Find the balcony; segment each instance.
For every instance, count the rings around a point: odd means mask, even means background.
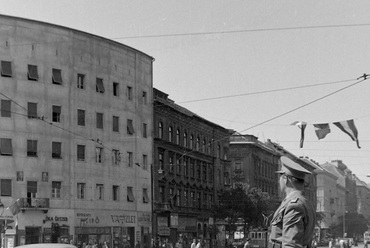
[[[49,200],[49,198],[20,198],[19,205],[22,212],[26,211],[27,210],[41,210],[45,213],[47,213],[50,207]]]

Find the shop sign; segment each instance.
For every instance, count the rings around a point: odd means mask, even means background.
[[[75,219],[77,227],[78,226],[102,226],[100,225],[108,226],[112,225],[113,226],[120,226],[123,224],[134,224],[137,222],[137,218],[136,214],[123,214],[119,212],[112,212],[111,214],[107,213],[103,215],[103,214],[91,212],[78,212]],[[146,222],[144,223],[151,223],[151,218],[150,213],[148,217],[145,212],[144,214],[140,215],[141,220]]]
[[[61,216],[63,217],[57,216],[46,216],[45,218],[45,222],[50,221],[55,222],[53,221],[58,222],[68,222],[68,217]]]
[[[165,227],[162,226],[158,227],[158,235],[165,236],[170,236],[170,229],[169,227]]]
[[[175,213],[171,214],[170,219],[170,220],[171,225],[169,225],[173,228],[177,228],[178,226],[178,214],[173,214]]]
[[[142,224],[140,225],[147,224],[151,224],[152,220],[151,222],[151,214],[149,213],[140,213],[139,211],[138,216],[138,224]]]
[[[111,215],[112,224],[113,223],[117,223],[121,224],[130,223],[136,223],[136,217],[134,216],[118,215]]]
[[[158,216],[157,221],[158,226],[164,227],[168,227],[168,217],[166,216]]]

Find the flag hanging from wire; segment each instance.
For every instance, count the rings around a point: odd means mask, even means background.
[[[332,123],[335,125],[344,132],[350,136],[353,141],[356,141],[357,147],[360,148],[362,148],[359,146],[358,133],[358,132],[353,119],[350,120],[338,122]]]
[[[301,130],[300,148],[303,148],[304,139],[304,135],[305,129],[307,125],[307,123],[305,122],[300,121],[296,121],[294,122],[290,125],[295,125],[299,127]]]
[[[319,140],[325,138],[327,134],[329,134],[331,131],[328,123],[324,123],[322,124],[313,124],[314,128],[315,128],[315,132]]]
[[[18,214],[21,211],[20,206],[20,199],[17,199],[12,205],[7,208],[11,211],[11,212],[13,216]]]

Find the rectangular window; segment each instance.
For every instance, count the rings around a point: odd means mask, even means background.
[[[103,113],[96,113],[96,128],[101,129],[103,129]]]
[[[77,183],[77,199],[85,199],[86,184],[84,183]]]
[[[17,171],[17,181],[24,181],[24,172],[22,171]]]
[[[48,172],[42,172],[42,182],[48,182],[48,178],[49,178]]]
[[[85,161],[85,146],[83,145],[77,145],[77,160],[80,161]]]
[[[102,184],[96,184],[96,199],[99,200],[104,200],[104,185]]]
[[[149,203],[148,191],[147,188],[143,188],[143,203]]]
[[[61,106],[59,106],[53,105],[52,108],[52,122],[61,122]]]
[[[62,70],[58,69],[53,68],[52,71],[52,80],[53,84],[57,84],[61,85],[62,83],[62,78],[61,71]]]
[[[84,89],[84,85],[85,75],[83,74],[77,74],[77,88],[82,89]]]
[[[104,93],[105,91],[103,81],[104,80],[100,78],[96,78],[96,92],[100,93]]]
[[[128,160],[127,159],[128,163],[128,167],[132,167],[133,165],[133,153],[131,152],[127,152]]]
[[[113,131],[115,132],[119,132],[119,117],[117,116],[113,116]]]
[[[9,61],[1,61],[1,75],[4,77],[12,77],[12,71],[11,62]]]
[[[96,147],[96,155],[95,153],[96,157],[95,155],[96,159],[96,163],[102,163],[103,148],[101,147]]]
[[[54,198],[61,198],[61,182],[59,181],[53,181],[52,184],[52,188],[51,197]]]
[[[61,153],[61,149],[62,143],[60,142],[52,142],[52,158],[59,159],[61,159],[62,158]]]
[[[37,140],[27,140],[27,156],[30,157],[37,157]]]
[[[176,192],[176,199],[175,197],[176,206],[181,206],[181,190],[178,189]]]
[[[145,91],[143,91],[142,96],[142,100],[144,105],[148,104],[147,103],[147,92]]]
[[[142,130],[143,128],[142,133],[143,137],[146,138],[147,138],[147,124],[145,123],[143,123]]]
[[[12,183],[11,179],[1,179],[0,182],[0,196],[12,196]]]
[[[37,103],[29,102],[28,103],[28,118],[37,118]]]
[[[115,96],[119,96],[119,83],[115,82],[113,82],[113,95]]]
[[[134,202],[135,198],[134,199],[133,188],[128,186],[127,189],[127,201],[130,202]]]
[[[119,165],[120,161],[120,154],[119,150],[112,149],[114,150],[112,150],[113,152],[113,165]]]
[[[133,121],[131,119],[127,119],[127,134],[132,134],[130,135],[134,134],[134,132]]]
[[[143,165],[143,169],[147,169],[148,160],[148,156],[144,154],[143,153],[142,161]]]
[[[128,100],[130,100],[131,102],[132,98],[132,87],[128,86],[127,89],[127,96]]]
[[[115,201],[119,201],[119,186],[117,185],[113,185],[112,188],[112,200]]]
[[[78,114],[77,112],[78,116],[78,123],[76,123],[80,126],[85,126],[85,110],[79,109],[77,110]]]
[[[0,141],[0,155],[5,156],[12,156],[12,139],[5,138],[1,138]]]
[[[30,65],[29,63],[28,68],[28,80],[37,81],[39,79],[37,66],[35,65]]]
[[[11,101],[9,100],[1,100],[1,117],[11,117]]]

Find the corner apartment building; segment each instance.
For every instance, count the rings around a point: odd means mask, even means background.
[[[210,210],[217,201],[218,194],[224,189],[230,187],[230,163],[228,159],[229,151],[229,141],[230,131],[201,117],[178,105],[163,92],[154,88],[154,124],[153,193],[154,204],[153,211],[153,233],[156,239],[162,242],[168,241],[174,245],[181,238],[184,247],[190,246],[193,238],[203,238],[210,245],[216,240],[210,236],[209,228],[214,224],[212,215]]]
[[[150,166],[152,162],[152,68],[153,58],[144,53],[119,43],[97,36],[57,25],[0,15],[0,98],[1,102],[0,123],[0,199],[6,208],[16,203],[21,211],[17,213],[18,227],[9,224],[14,218],[7,208],[2,217],[4,225],[16,229],[15,244],[46,242],[59,242],[71,239],[74,243],[91,241],[99,243],[106,241],[113,243],[128,240],[133,247],[136,240],[149,244],[151,229],[151,210],[150,197],[151,193]]]

